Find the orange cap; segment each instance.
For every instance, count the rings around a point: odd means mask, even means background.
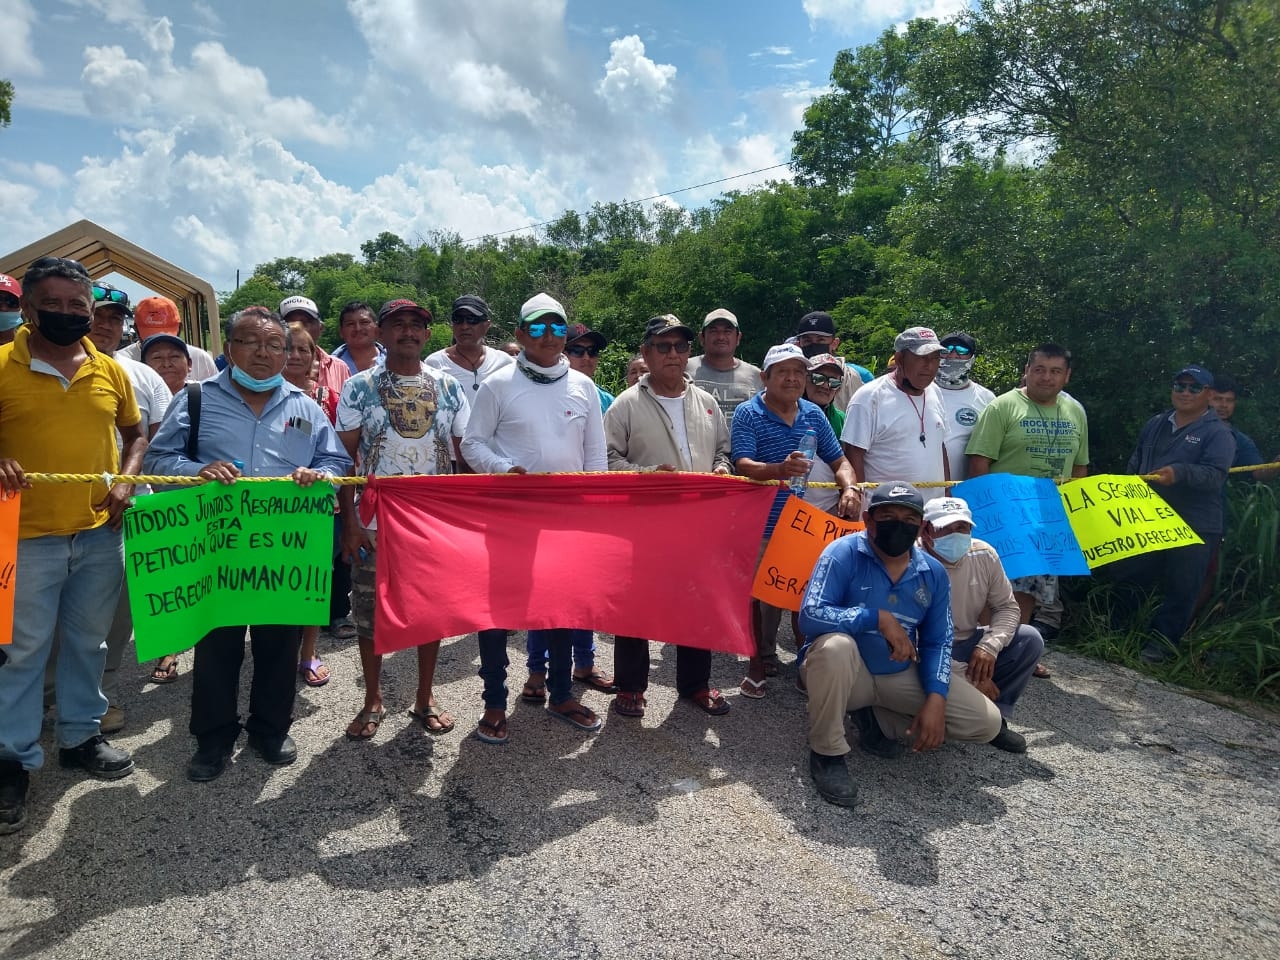
[[[140,340],[156,334],[177,334],[180,324],[180,316],[176,303],[168,298],[160,296],[153,296],[142,299],[134,308],[134,322]]]

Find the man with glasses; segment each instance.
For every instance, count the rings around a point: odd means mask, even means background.
[[[226,326],[227,369],[202,385],[195,459],[187,459],[191,421],[186,390],[176,395],[147,455],[146,470],[161,475],[197,476],[229,486],[241,476],[288,477],[305,488],[328,475],[346,475],[352,464],[325,412],[305,392],[282,378],[291,336],[279,315],[262,306],[251,306],[232,315]],[[209,631],[195,646],[190,731],[198,743],[186,773],[192,781],[210,781],[221,775],[242,729],[236,706],[247,629],[254,662],[246,728],[249,747],[273,766],[293,763],[298,752],[289,734],[301,635],[301,626],[252,624],[221,627]]]
[[[23,322],[20,304],[22,289],[21,285],[15,278],[0,273],[0,345],[12,342],[18,328]]]
[[[967,476],[966,446],[982,410],[996,398],[993,392],[970,379],[970,373],[978,353],[978,343],[969,333],[955,332],[942,337],[939,341],[944,348],[934,382],[941,390],[941,396],[947,419],[948,431],[945,443],[951,481],[963,481]]]
[[[345,364],[351,375],[368,369],[385,360],[386,350],[377,340],[378,326],[373,309],[364,301],[351,301],[344,306],[339,315],[339,334],[344,342],[333,351],[332,356]]]
[[[523,350],[513,363],[497,371],[479,386],[461,448],[463,459],[479,473],[543,473],[601,471],[608,469],[599,397],[590,379],[571,368],[563,354],[569,327],[564,307],[544,292],[523,303],[516,337]],[[505,629],[480,630],[479,639],[485,710],[475,735],[486,743],[502,744],[508,742],[506,669],[508,664]],[[598,716],[571,697],[572,679],[570,630],[562,629],[536,631],[538,648],[550,651],[546,686],[550,713],[582,731],[593,732],[601,727]]]
[[[760,369],[735,357],[742,338],[738,320],[728,309],[718,308],[708,313],[704,319],[699,339],[704,351],[702,355],[689,358],[686,373],[695,384],[715,397],[731,429],[733,413],[739,404],[755,395],[760,389]]]
[[[1235,440],[1229,427],[1211,406],[1214,376],[1201,365],[1188,365],[1174,376],[1171,394],[1172,408],[1151,418],[1142,429],[1127,465],[1127,473],[1155,476],[1148,482],[1204,542],[1130,557],[1112,564],[1109,572],[1123,586],[1114,617],[1117,624],[1137,609],[1144,593],[1161,587],[1163,595],[1148,625],[1150,637],[1140,654],[1146,663],[1159,663],[1174,658],[1190,621],[1215,542],[1224,529],[1223,488],[1235,454]]]
[[[837,351],[841,341],[836,332],[833,318],[827,312],[813,311],[804,315],[797,324],[796,332],[791,341],[800,347],[805,356],[810,359],[822,354],[836,356],[841,368],[842,381],[832,402],[841,412],[845,411],[854,394],[863,384],[871,381],[874,377],[870,370],[839,357]],[[837,428],[837,437],[841,431]]]
[[[141,344],[152,336],[163,334],[180,338],[181,316],[176,303],[167,297],[153,296],[139,301],[134,310],[134,322],[138,341],[119,350],[119,355],[129,359],[141,361]],[[218,375],[218,368],[211,353],[195,345],[187,344],[191,363],[191,380],[202,381]],[[98,292],[107,290],[106,285],[98,284],[95,289],[95,297]]]
[[[685,379],[685,366],[695,332],[672,314],[650,318],[646,326],[641,352],[649,372],[617,398],[603,417],[610,469],[624,471],[707,472],[726,475],[732,472],[728,427],[713,397]],[[644,716],[649,668],[649,647],[647,639],[619,636],[614,640],[618,690],[613,709],[621,716],[637,718]],[[676,654],[676,684],[678,694],[712,716],[726,714],[731,707],[718,690],[710,686],[711,651],[679,645]]]
[[[462,385],[469,398],[474,397],[483,381],[491,374],[513,363],[513,357],[501,350],[486,346],[485,339],[491,325],[491,311],[486,301],[477,295],[463,295],[454,300],[451,308],[450,319],[453,341],[448,347],[430,354],[425,361],[425,365],[451,375]]]
[[[41,767],[42,682],[59,618],[61,641],[56,670],[57,716],[55,730],[61,766],[79,768],[98,778],[117,779],[133,772],[133,759],[102,737],[100,722],[109,704],[101,689],[109,621],[103,614],[116,608],[124,575],[123,546],[119,528],[134,488],[124,484],[30,484],[25,472],[59,472],[104,475],[140,473],[147,442],[133,388],[127,374],[89,340],[95,298],[87,270],[75,260],[47,257],[34,261],[25,273],[20,309],[26,321],[11,343],[0,347],[0,487],[8,494],[22,493],[19,518],[12,641],[3,648],[8,657],[0,671],[0,833],[13,833],[26,823],[29,771]]]
[[[599,354],[609,344],[603,334],[592,330],[582,323],[570,324],[565,350],[565,354],[572,369],[584,374],[594,382],[599,365]],[[602,413],[607,412],[615,397],[597,384],[596,388],[600,398]]]

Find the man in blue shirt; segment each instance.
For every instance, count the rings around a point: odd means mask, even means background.
[[[819,792],[828,802],[853,807],[857,792],[843,757],[850,751],[844,728],[844,713],[854,711],[864,750],[888,759],[900,754],[899,737],[913,738],[915,752],[935,749],[945,739],[987,743],[1001,731],[1001,716],[995,705],[962,677],[951,675],[953,633],[949,577],[939,561],[915,546],[924,512],[924,500],[918,489],[903,481],[885,481],[872,491],[865,516],[866,530],[828,544],[820,556],[802,602],[799,625],[808,640],[802,652],[810,721],[810,773]]]
[[[229,485],[244,476],[289,477],[305,488],[328,475],[346,475],[353,464],[323,410],[301,390],[282,379],[291,337],[277,313],[256,305],[237,312],[227,324],[225,354],[229,365],[215,378],[203,382],[194,452],[187,446],[192,423],[186,390],[176,394],[144,460],[145,473],[195,477]],[[192,781],[209,781],[222,774],[241,729],[236,703],[246,628],[250,631],[254,662],[249,715],[245,724],[250,747],[272,765],[291,764],[296,758],[296,747],[289,736],[301,627],[288,625],[240,625],[212,629],[195,647],[190,728],[199,746],[186,771]]]

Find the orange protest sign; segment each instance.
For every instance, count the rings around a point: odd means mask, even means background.
[[[9,644],[12,640],[14,601],[20,494],[0,498],[0,644]]]
[[[845,535],[865,529],[862,521],[847,521],[818,509],[793,496],[787,500],[759,564],[752,589],[752,596],[773,606],[799,611],[803,594],[819,556],[825,546]]]

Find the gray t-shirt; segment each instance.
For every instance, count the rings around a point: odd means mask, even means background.
[[[690,357],[685,372],[697,386],[712,394],[729,424],[732,424],[734,409],[742,402],[752,397],[763,388],[760,368],[736,358],[733,369],[724,371],[715,369],[703,363],[703,357]]]

